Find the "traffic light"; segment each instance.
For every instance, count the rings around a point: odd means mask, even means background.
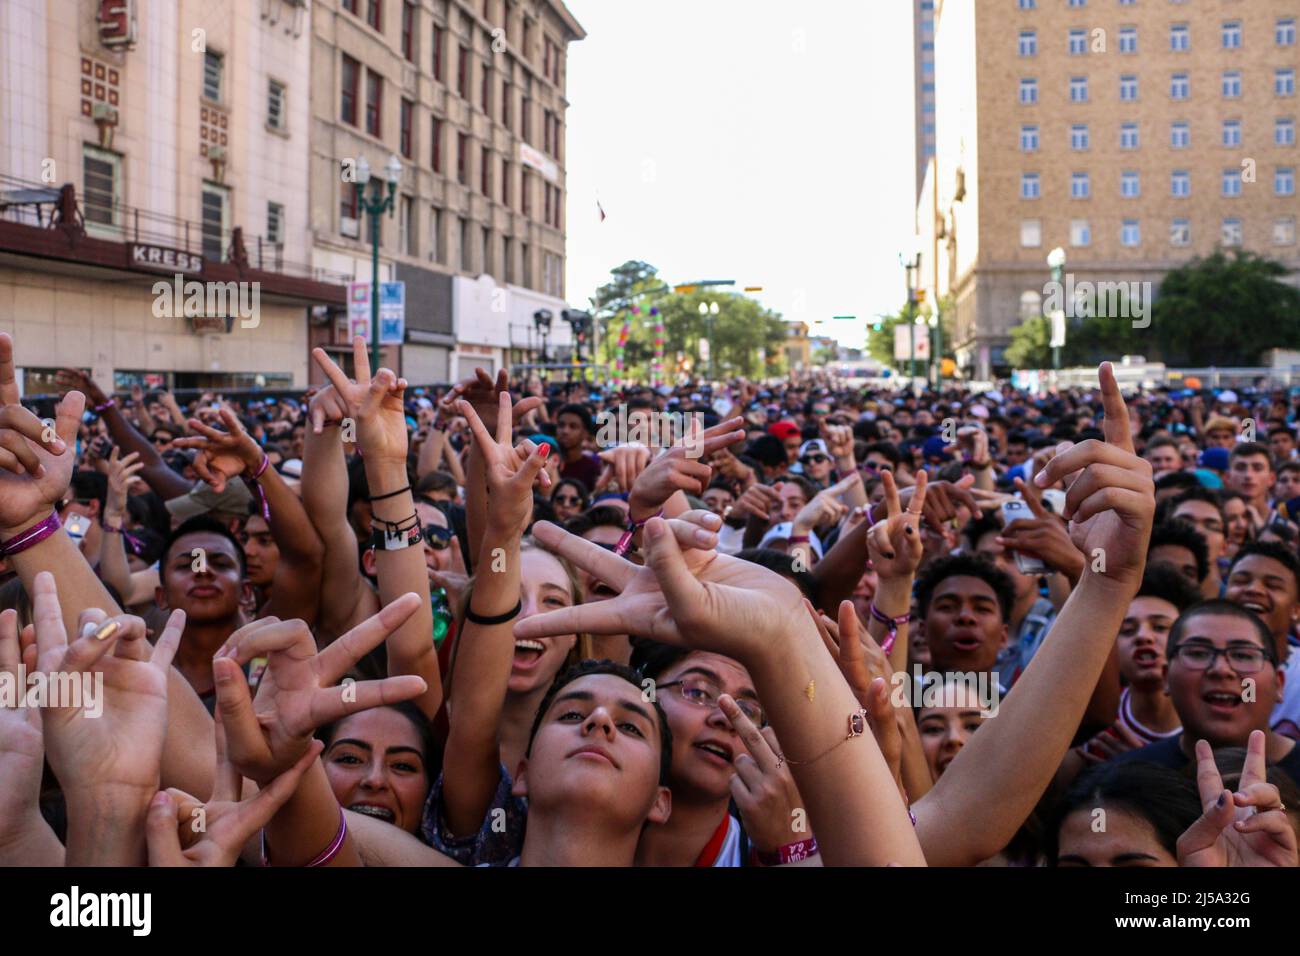
[[[881,322],[878,321],[872,324],[872,330],[875,332],[881,332],[883,327]]]
[[[926,291],[924,288],[916,290],[916,301],[919,306],[924,306],[926,299]]]

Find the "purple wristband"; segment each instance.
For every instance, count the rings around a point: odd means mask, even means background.
[[[620,557],[624,556],[630,548],[633,537],[637,531],[653,518],[662,517],[664,513],[662,507],[657,513],[639,521],[634,521],[629,518],[629,522],[625,530],[615,546],[614,554]]]
[[[340,827],[330,844],[312,860],[304,865],[305,869],[323,866],[330,862],[339,852],[345,840],[347,833],[346,815],[342,807],[340,807]],[[265,830],[264,827],[260,834],[261,846],[261,862],[264,867],[271,866],[267,853]]]
[[[93,406],[93,410],[97,415],[101,415],[105,411],[117,405],[116,399],[110,396],[106,401],[100,404]]]
[[[47,518],[6,541],[0,543],[0,557],[9,557],[31,547],[49,537],[62,527],[57,510]]]

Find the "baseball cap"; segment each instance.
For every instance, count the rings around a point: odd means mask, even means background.
[[[922,447],[923,456],[927,459],[934,458],[947,459],[952,457],[951,445],[941,436],[936,435],[926,439]]]
[[[225,514],[246,515],[253,497],[241,481],[232,480],[227,482],[225,489],[219,493],[208,483],[201,481],[197,482],[189,492],[166,502],[167,511],[179,522],[210,512],[216,512]]]
[[[819,453],[830,457],[829,451],[823,439],[819,438],[815,438],[804,442],[801,446],[799,452],[799,457],[801,458],[810,454]]]
[[[768,426],[767,432],[784,441],[793,436],[797,436],[801,435],[801,430],[795,423],[787,419],[776,422]]]
[[[1199,454],[1198,463],[1201,467],[1216,472],[1227,472],[1229,464],[1229,453],[1227,449],[1215,447],[1206,449]]]

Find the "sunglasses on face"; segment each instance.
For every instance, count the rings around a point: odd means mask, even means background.
[[[581,499],[575,495],[557,495],[552,499],[554,503],[562,505],[581,505]]]
[[[421,533],[423,539],[428,546],[437,551],[446,550],[450,545],[452,534],[451,529],[432,525],[422,526]]]
[[[830,460],[826,455],[817,454],[799,458],[802,465],[814,465],[829,462]]]

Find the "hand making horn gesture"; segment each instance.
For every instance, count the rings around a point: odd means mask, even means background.
[[[911,577],[922,559],[923,547],[920,524],[926,502],[928,475],[920,470],[905,510],[902,505],[899,491],[891,472],[884,472],[881,479],[884,492],[885,518],[876,522],[867,532],[868,555],[873,566],[881,577]]]

